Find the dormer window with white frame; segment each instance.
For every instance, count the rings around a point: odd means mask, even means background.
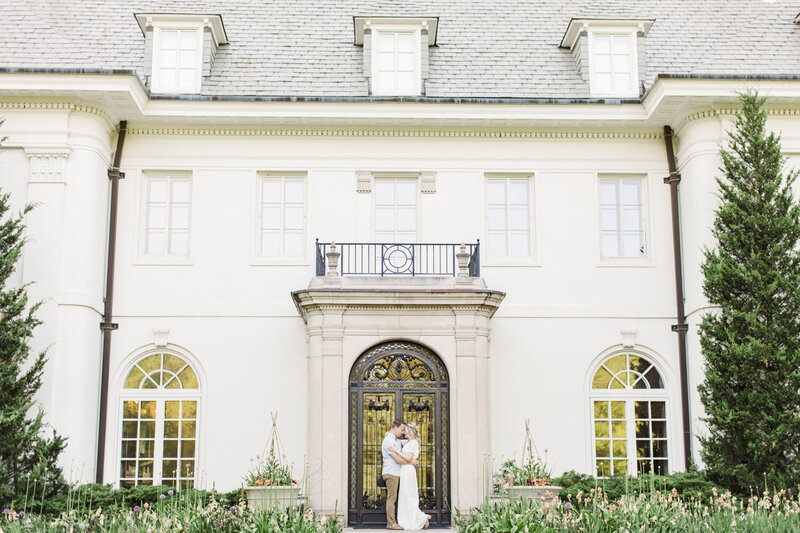
[[[364,71],[369,80],[370,94],[381,96],[414,96],[424,94],[424,85],[428,75],[428,47],[435,44],[436,32],[438,22],[437,18],[387,17],[370,18],[366,17],[354,17],[356,42],[364,47]]]
[[[150,92],[170,94],[197,94],[201,92],[203,76],[208,76],[218,46],[228,43],[221,17],[216,15],[160,14],[137,14],[136,18],[145,36],[146,42],[145,73],[149,78]]]
[[[581,76],[589,85],[591,97],[635,98],[641,96],[641,87],[644,77],[644,38],[654,22],[653,20],[620,20],[572,19],[561,43],[561,47],[570,49]]]

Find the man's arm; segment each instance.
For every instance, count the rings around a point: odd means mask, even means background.
[[[415,466],[415,467],[419,465],[418,461],[412,458],[411,460],[407,459],[405,456],[400,453],[396,452],[390,452],[391,456],[397,463],[402,464],[409,464]]]

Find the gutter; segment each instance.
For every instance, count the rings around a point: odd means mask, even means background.
[[[669,173],[668,177],[664,178],[664,183],[669,185],[672,220],[672,234],[674,258],[677,323],[671,326],[672,331],[678,333],[678,345],[680,376],[682,417],[683,443],[685,463],[685,470],[689,472],[692,462],[692,440],[690,424],[687,360],[687,348],[686,337],[689,326],[686,322],[684,302],[680,221],[678,187],[682,177],[677,171],[672,139],[673,133],[670,126],[664,125],[664,135]]]
[[[0,74],[70,74],[116,76],[134,76],[150,101],[181,101],[200,102],[204,101],[235,102],[283,102],[306,103],[419,103],[442,104],[489,104],[512,105],[612,105],[643,104],[657,81],[670,79],[679,80],[708,80],[731,81],[741,80],[758,81],[800,81],[800,74],[657,74],[643,95],[637,98],[603,98],[581,97],[569,98],[547,97],[497,97],[451,96],[433,97],[419,96],[336,96],[290,95],[220,95],[198,94],[194,95],[160,94],[152,94],[142,81],[134,69],[71,68],[41,67],[14,67],[0,66]]]
[[[102,345],[101,378],[96,471],[96,483],[103,484],[108,403],[109,372],[112,332],[118,328],[118,324],[113,322],[113,300],[115,265],[115,258],[119,180],[125,177],[119,170],[127,127],[127,121],[120,121],[119,130],[116,149],[112,168],[108,169],[108,176],[111,181],[111,194],[109,212],[109,222],[106,273],[106,286],[103,321],[100,325],[103,334]]]

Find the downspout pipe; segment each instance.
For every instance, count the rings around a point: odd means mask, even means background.
[[[683,443],[685,463],[685,471],[689,470],[692,463],[692,440],[690,424],[687,360],[687,346],[686,339],[688,328],[685,315],[684,301],[680,219],[678,189],[682,177],[677,171],[673,145],[673,133],[670,125],[664,125],[664,135],[669,173],[668,177],[664,178],[664,183],[669,185],[672,221],[672,231],[677,319],[677,324],[672,325],[671,329],[678,334],[678,344],[681,396]]]
[[[115,256],[117,224],[119,179],[124,179],[124,173],[119,171],[127,126],[127,121],[120,121],[116,150],[114,155],[113,166],[108,171],[108,177],[111,183],[106,271],[106,284],[103,320],[100,325],[102,332],[102,351],[100,399],[97,444],[96,483],[100,484],[104,482],[104,468],[106,441],[106,434],[108,403],[109,372],[112,332],[118,328],[118,324],[113,322],[113,301],[115,266]]]

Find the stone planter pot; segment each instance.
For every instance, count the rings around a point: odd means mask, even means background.
[[[254,486],[252,487],[244,487],[248,505],[251,510],[255,511],[275,509],[281,509],[300,505],[304,501],[300,496],[300,486]]]
[[[545,502],[558,500],[562,488],[558,486],[552,486],[543,485],[539,486],[508,486],[508,496],[512,500],[530,500],[538,502],[542,502],[543,497]]]

